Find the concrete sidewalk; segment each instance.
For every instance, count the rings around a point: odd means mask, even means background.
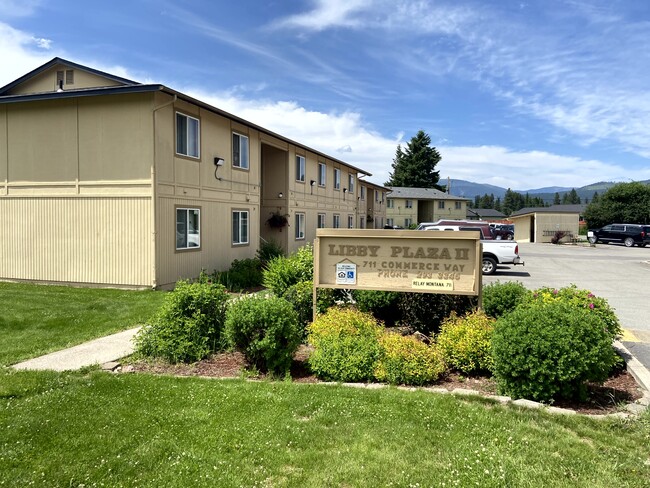
[[[130,354],[134,351],[133,338],[140,328],[135,328],[94,340],[66,349],[35,358],[13,365],[14,369],[27,370],[52,370],[56,371],[75,370],[85,367],[117,360]]]

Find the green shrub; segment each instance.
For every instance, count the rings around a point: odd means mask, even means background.
[[[313,315],[313,283],[310,281],[303,281],[290,286],[286,291],[283,298],[289,302],[297,313],[299,326],[303,329],[312,321]]]
[[[234,301],[227,310],[224,333],[229,344],[239,351],[243,353],[249,363],[253,365],[261,371],[267,371],[278,374],[286,374],[289,370],[293,356],[301,341],[301,332],[299,327],[297,314],[286,300],[276,297],[263,297],[255,295],[249,295]]]
[[[460,317],[454,314],[443,323],[441,331],[437,336],[436,341],[447,364],[462,372],[469,374],[488,371],[492,370],[491,339],[494,329],[495,320],[489,317],[482,311],[476,311],[468,314],[464,317]]]
[[[558,289],[547,287],[543,287],[536,290],[531,294],[527,295],[527,303],[547,303],[558,302],[567,303],[583,309],[588,310],[599,317],[613,340],[622,334],[622,329],[613,309],[609,305],[606,299],[595,296],[589,290],[579,289],[574,284],[564,288]]]
[[[586,394],[585,381],[599,382],[606,379],[611,369],[618,361],[613,347],[611,334],[603,327],[601,319],[589,310],[556,300],[546,302],[542,301],[519,307],[512,312],[497,320],[492,340],[493,371],[501,392],[516,398],[521,397],[539,401],[549,401],[555,398],[584,398]]]
[[[151,322],[142,327],[135,340],[136,351],[144,357],[161,358],[173,363],[198,361],[212,352],[221,348],[221,335],[225,318],[226,304],[228,296],[223,286],[206,283],[189,283],[185,281],[178,281],[174,290],[167,295],[161,308]]]
[[[377,380],[387,382],[391,384],[422,385],[434,382],[445,370],[445,363],[438,349],[435,344],[430,346],[412,337],[391,333],[385,333],[379,338],[380,350],[380,355],[375,367],[375,376]]]
[[[498,318],[505,314],[510,312],[516,308],[519,304],[526,300],[530,292],[526,289],[522,283],[516,282],[510,282],[502,283],[497,281],[488,285],[483,288],[483,307],[486,314],[494,318]]]
[[[263,277],[262,272],[262,264],[260,260],[256,258],[248,258],[250,259],[236,260],[232,262],[231,267],[228,271],[218,272],[214,273],[214,281],[223,285],[229,290],[237,292],[246,289],[257,287],[261,285]]]
[[[463,295],[432,294],[428,293],[401,293],[398,305],[401,317],[401,321],[402,325],[410,327],[413,331],[417,331],[430,336],[438,332],[443,321],[455,311],[458,315],[463,315],[473,309],[477,306],[477,298]]]
[[[311,244],[307,244],[288,257],[277,257],[269,261],[263,273],[263,285],[273,291],[278,298],[283,296],[289,287],[303,281],[311,281],[313,278],[313,252]]]
[[[319,378],[336,381],[358,381],[373,380],[375,365],[380,353],[379,338],[383,332],[383,328],[379,326],[374,318],[357,310],[332,307],[324,314],[318,317],[308,328],[309,333],[308,340],[314,349],[309,358],[309,364],[312,370]]]
[[[357,304],[357,307],[363,312],[371,313],[377,319],[385,323],[386,325],[391,326],[396,323],[400,316],[398,305],[400,298],[400,293],[396,292],[367,290],[353,290],[353,297]]]
[[[277,257],[284,257],[284,250],[280,244],[272,240],[267,241],[263,240],[258,250],[257,251],[256,256],[261,262],[264,268],[268,262]]]

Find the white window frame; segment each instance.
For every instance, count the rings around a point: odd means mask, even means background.
[[[354,216],[349,214],[348,217],[348,227],[349,229],[353,229],[354,227]]]
[[[359,217],[359,228],[361,229],[365,229],[366,227],[366,216],[363,215]]]
[[[364,186],[360,186],[360,198],[361,200],[365,200],[366,188]]]
[[[201,214],[200,216],[201,209],[194,207],[176,207],[175,212],[176,225],[175,228],[176,235],[175,244],[175,249],[178,251],[201,249]],[[197,242],[195,246],[190,245],[190,235],[194,235],[190,233],[190,217],[189,219],[190,212],[196,212],[198,228],[196,233],[197,237]],[[185,229],[183,230],[185,237],[186,245],[182,247],[178,246],[179,218],[178,220],[179,211],[185,213]]]
[[[318,163],[319,167],[318,184],[321,188],[326,186],[326,173],[327,167],[325,163],[320,162]]]
[[[333,228],[340,228],[340,215],[338,214],[334,214],[333,217]]]
[[[295,240],[305,240],[305,226],[306,218],[305,213],[297,212],[295,215]]]
[[[232,136],[232,166],[236,168],[248,170],[250,166],[250,144],[248,136],[233,131]],[[244,161],[241,154],[245,154],[245,159]],[[238,138],[237,143],[235,142],[235,138]],[[236,154],[235,148],[238,145]],[[246,148],[243,152],[242,148]]]
[[[443,200],[439,200],[438,203],[438,209],[445,209],[445,201]]]
[[[349,174],[348,177],[348,189],[349,193],[354,194],[354,179],[355,179],[353,174]]]
[[[317,216],[317,228],[325,228],[326,220],[326,214],[324,213],[318,213]]]
[[[176,132],[175,151],[177,155],[179,155],[196,159],[200,159],[200,149],[201,143],[200,130],[200,119],[191,116],[181,112],[175,112],[175,124]],[[185,126],[184,142],[186,147],[186,152],[183,152],[179,147],[179,138],[183,136],[179,128],[179,118],[184,118],[186,123]],[[191,151],[190,130],[190,122],[196,122],[196,142],[195,153]]]
[[[461,210],[462,208],[462,202],[458,201],[456,201],[455,204],[455,209],[457,210]]]
[[[341,170],[337,168],[334,168],[334,189],[336,190],[340,190],[341,184]]]
[[[405,228],[409,228],[409,227],[412,223],[412,218],[405,218],[404,221],[404,226]]]
[[[413,208],[413,200],[411,200],[407,199],[405,202],[405,208]]]
[[[233,209],[231,214],[232,232],[232,237],[231,241],[233,246],[245,245],[249,244],[250,222],[248,210],[237,210]],[[242,216],[245,215],[245,241],[242,237],[244,227],[242,224]],[[237,221],[237,229],[235,229],[235,217],[236,213],[238,218]]]
[[[391,226],[391,228],[394,224],[393,223],[393,218],[387,218],[386,220],[386,224],[387,226]]]
[[[394,199],[388,198],[387,201],[387,208],[394,208]]]
[[[304,183],[306,179],[306,161],[305,157],[300,155],[296,155],[296,181],[302,182]]]

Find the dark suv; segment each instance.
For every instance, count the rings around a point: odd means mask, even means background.
[[[643,247],[650,243],[650,226],[645,226],[634,224],[612,224],[604,226],[600,229],[592,230],[588,231],[588,241],[593,244],[600,242],[609,243],[613,242],[622,243],[627,247],[631,247],[635,245]]]

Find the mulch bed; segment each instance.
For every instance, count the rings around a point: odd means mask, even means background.
[[[567,401],[556,401],[553,406],[571,409],[583,414],[605,414],[619,412],[622,405],[633,402],[642,397],[643,393],[632,376],[625,371],[616,371],[602,385],[592,384],[588,385],[589,398],[587,402]],[[208,358],[193,364],[182,364],[172,365],[161,362],[138,362],[130,364],[134,371],[181,376],[195,376],[221,378],[234,378],[243,377],[248,366],[242,354],[237,352],[214,354]],[[496,382],[490,377],[468,377],[457,373],[451,372],[438,380],[433,386],[452,390],[456,388],[476,390],[483,394],[497,395]],[[295,356],[290,372],[293,381],[300,383],[316,383],[320,381],[309,371],[307,360],[310,351],[308,347],[301,346]],[[262,379],[266,376],[261,374],[252,377]]]

